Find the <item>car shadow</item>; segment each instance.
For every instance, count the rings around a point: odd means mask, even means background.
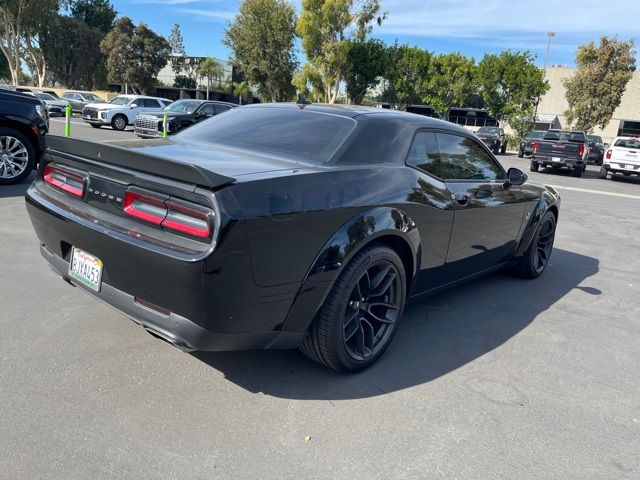
[[[534,281],[516,278],[504,273],[497,273],[441,294],[409,304],[397,333],[386,353],[374,366],[358,374],[339,373],[316,364],[297,351],[195,352],[193,356],[224,374],[228,380],[249,391],[282,398],[312,400],[320,399],[333,400],[363,398],[386,394],[429,382],[486,355],[516,335],[573,289],[578,289],[590,295],[600,295],[601,291],[590,285],[581,283],[599,271],[598,259],[555,248],[547,270],[542,277]]]
[[[15,197],[24,196],[27,190],[33,181],[35,173],[31,173],[26,179],[21,182],[17,184],[11,185],[0,185],[0,198],[8,198]]]

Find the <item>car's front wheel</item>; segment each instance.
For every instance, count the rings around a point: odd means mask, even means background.
[[[312,359],[331,368],[341,371],[360,371],[372,365],[385,351],[392,339],[403,311],[406,297],[406,281],[403,263],[395,251],[382,244],[373,244],[355,255],[337,279],[306,336],[299,346],[300,350]]]
[[[122,115],[116,115],[112,120],[111,124],[113,129],[116,130],[121,131],[125,130],[126,126],[127,126],[128,122],[126,117]]]
[[[30,141],[21,133],[10,128],[0,128],[0,185],[16,184],[24,180],[30,174],[36,164],[35,151]]]
[[[521,158],[525,157],[524,156],[524,151],[521,149],[519,149],[518,153],[518,157]]]
[[[598,177],[601,179],[606,179],[608,174],[608,170],[603,166],[600,167],[600,168]]]
[[[507,149],[507,145],[505,143],[505,145],[501,147],[500,151],[503,155],[505,154]]]
[[[533,161],[530,164],[530,171],[533,172],[538,172],[539,170],[539,165],[537,162]]]

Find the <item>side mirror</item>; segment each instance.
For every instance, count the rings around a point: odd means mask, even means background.
[[[196,117],[199,118],[203,118],[207,116],[207,113],[204,111],[199,111],[196,113]]]
[[[604,143],[603,148],[604,146],[604,150],[605,149],[609,148],[610,144],[608,143]]]
[[[507,172],[507,180],[505,183],[505,189],[513,185],[517,185],[516,186],[524,184],[528,178],[526,174],[520,170],[516,168],[509,168]]]
[[[138,105],[136,103],[132,103],[130,106],[131,109],[136,108],[137,108]]]

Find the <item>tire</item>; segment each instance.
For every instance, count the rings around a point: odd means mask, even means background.
[[[583,168],[573,168],[570,173],[571,176],[574,177],[578,178],[582,176],[583,170]]]
[[[500,152],[502,155],[506,154],[507,146],[508,145],[503,145],[505,146],[501,147]]]
[[[0,185],[7,185],[20,183],[29,176],[36,163],[36,155],[35,150],[30,140],[17,130],[2,127],[0,130]]]
[[[374,243],[357,253],[340,274],[305,337],[299,345],[299,349],[312,360],[338,371],[360,371],[372,365],[384,352],[392,340],[403,312],[406,298],[406,279],[403,264],[397,253],[385,245]],[[375,318],[386,319],[381,322]]]
[[[494,155],[498,155],[500,151],[500,147],[498,146],[497,146],[492,150],[494,154]]]
[[[97,129],[101,128],[101,125],[99,124],[89,124],[92,128],[96,128]]]
[[[111,125],[114,130],[121,131],[125,130],[128,124],[128,120],[126,116],[122,115],[118,115],[114,116],[111,122]]]
[[[524,153],[522,149],[519,149],[518,154],[518,158],[522,158],[524,157]]]
[[[556,220],[555,216],[552,212],[547,211],[539,223],[538,227],[529,247],[524,255],[514,267],[513,272],[522,277],[532,279],[539,277],[545,270],[552,252],[556,228]]]
[[[607,179],[608,173],[608,171],[603,167],[605,166],[601,166],[599,171],[598,178],[601,179]]]
[[[539,170],[539,164],[536,162],[532,161],[530,164],[530,171],[533,172],[538,172]]]

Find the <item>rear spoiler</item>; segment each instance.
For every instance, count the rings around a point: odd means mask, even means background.
[[[67,157],[71,159],[75,157],[137,171],[213,189],[232,183],[235,179],[206,170],[195,164],[176,161],[144,153],[137,152],[133,149],[112,145],[57,136],[47,135],[47,152],[52,155]]]

